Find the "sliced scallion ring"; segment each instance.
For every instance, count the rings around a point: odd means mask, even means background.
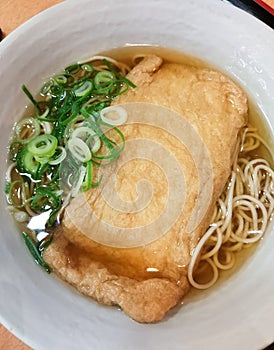
[[[59,74],[60,75],[56,75],[53,77],[57,84],[59,84],[63,85],[67,83],[67,77],[65,75]]]
[[[41,89],[40,90],[40,94],[43,96],[45,96],[50,90],[54,82],[52,79],[50,79],[45,82],[44,83]]]
[[[64,147],[60,147],[60,146],[56,148],[56,150],[60,150],[60,154],[54,159],[50,161],[49,162],[50,165],[57,165],[61,163],[66,157],[67,152],[66,151]]]
[[[16,140],[25,143],[29,141],[40,134],[40,125],[38,121],[34,118],[25,118],[18,122],[15,127]]]
[[[36,194],[33,198],[31,202],[31,208],[37,211],[43,211],[54,210],[60,207],[60,199],[51,190],[41,187],[40,186],[37,190]]]
[[[53,97],[57,98],[58,96],[62,95],[64,91],[64,87],[62,85],[56,84],[52,84],[51,89],[50,87],[50,92],[52,96]]]
[[[73,157],[77,160],[83,163],[84,163],[90,160],[91,158],[91,152],[89,148],[85,142],[82,139],[75,137],[68,140],[68,148]]]
[[[124,124],[127,120],[127,111],[123,108],[119,106],[110,106],[105,108],[100,111],[100,116],[103,122],[114,126],[118,126]],[[115,119],[109,117],[112,116],[113,116],[117,118]],[[117,117],[118,114],[118,119]]]
[[[67,74],[75,74],[80,70],[80,66],[77,62],[76,64],[73,64],[68,66],[64,69]]]
[[[71,107],[70,113],[67,111],[66,110],[64,111],[63,112],[59,118],[59,123],[62,125],[66,125],[75,119],[79,112],[79,105],[75,102],[74,102]]]
[[[101,144],[100,137],[98,135],[94,135],[96,136],[93,136],[89,143],[93,142],[92,149],[91,147],[91,151],[94,155],[94,153],[98,152],[99,148],[100,150]]]
[[[9,186],[7,195],[8,202],[15,208],[21,208],[25,205],[23,203],[22,192],[22,187],[23,183],[22,180],[16,180],[9,184]]]
[[[96,88],[98,89],[103,86],[104,87],[105,87],[110,83],[112,83],[115,79],[114,73],[107,71],[104,70],[97,73],[94,79],[94,83]]]
[[[87,96],[91,91],[93,87],[93,85],[91,81],[89,80],[85,80],[80,86],[73,90],[76,97],[80,97]]]
[[[24,173],[28,173],[35,177],[39,167],[39,162],[36,161],[33,154],[26,149],[23,149],[22,151],[18,153],[17,158],[17,164],[20,171]]]
[[[29,152],[35,156],[42,157],[50,157],[54,154],[58,144],[58,142],[57,138],[52,135],[46,134],[42,135],[40,135],[35,138],[28,143],[27,148],[28,152]]]
[[[83,191],[87,191],[92,187],[96,187],[100,184],[102,179],[102,174],[100,177],[98,181],[94,183],[93,181],[92,183],[93,177],[93,161],[88,161],[86,167],[86,171],[85,175],[81,188]]]
[[[83,191],[88,191],[92,186],[93,168],[93,166],[92,161],[88,161],[87,163],[85,176],[83,181],[82,183],[82,187]]]
[[[79,113],[73,120],[68,123],[65,129],[64,136],[65,140],[66,140],[71,137],[72,134],[75,129],[79,127],[83,126],[87,123],[86,122],[85,118],[81,115]]]
[[[52,130],[52,124],[48,122],[44,121],[42,121],[41,120],[40,125],[42,128],[44,132],[44,134],[51,134]]]
[[[49,162],[49,157],[45,156],[42,156],[34,155],[35,160],[39,163],[41,164],[45,164]]]
[[[39,121],[53,121],[52,119],[48,119],[47,117],[49,114],[50,109],[49,108],[47,105],[42,112],[42,110],[40,107],[39,109],[35,107],[35,111],[36,117]]]
[[[87,63],[83,63],[85,64],[81,64],[81,69],[90,72],[88,73],[93,73],[94,71],[94,67],[91,65]]]
[[[96,135],[96,133],[90,128],[86,126],[83,126],[76,128],[72,133],[71,137],[77,137],[82,139],[83,138],[85,139],[89,137],[90,136]]]
[[[80,167],[77,175],[78,177],[77,181],[75,182],[71,192],[71,195],[72,197],[76,197],[81,187],[85,177],[86,173],[86,169],[83,165],[81,166]]]
[[[29,220],[29,215],[24,211],[15,211],[14,213],[14,217],[16,221],[21,223],[26,222]]]

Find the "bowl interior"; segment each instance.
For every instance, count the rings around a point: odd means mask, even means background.
[[[219,0],[198,0],[194,2],[141,0],[137,1],[111,0],[100,0],[100,6],[93,0],[65,1],[33,18],[11,34],[0,44],[0,81],[1,185],[3,190],[5,176],[7,147],[12,126],[22,115],[27,101],[20,88],[23,82],[33,91],[38,91],[45,78],[56,72],[66,65],[105,50],[131,44],[156,45],[177,49],[206,61],[227,73],[241,84],[265,117],[268,128],[268,141],[274,145],[273,137],[274,119],[273,108],[274,104],[273,31],[251,16]],[[237,273],[219,284],[217,288],[194,299],[186,299],[184,307],[174,309],[164,321],[153,325],[136,324],[114,308],[103,307],[79,294],[53,276],[48,276],[33,263],[21,240],[13,221],[7,210],[4,195],[2,190],[0,217],[1,226],[0,269],[0,321],[35,349],[119,349],[123,346],[133,349],[199,349],[205,344],[212,349],[259,348],[273,341],[274,284],[272,248],[274,244],[274,231],[272,227],[256,251]]]

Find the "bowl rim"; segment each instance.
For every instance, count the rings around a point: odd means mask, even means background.
[[[65,1],[67,2],[60,3],[46,10],[30,19],[18,28],[3,40],[0,45],[0,64],[1,62],[1,57],[5,57],[5,52],[11,45],[15,45],[18,40],[22,37],[26,37],[26,35],[36,28],[39,28],[40,24],[46,22],[51,18],[59,15],[66,9],[67,12],[73,11],[77,8],[75,1]],[[224,14],[225,17],[228,12],[233,14],[238,20],[244,21],[246,25],[254,26],[257,31],[258,31],[256,40],[263,37],[267,38],[264,45],[268,45],[274,37],[274,31],[269,27],[257,19],[239,9],[234,7],[230,4],[225,3],[217,0],[210,0],[204,1],[204,6],[202,0],[198,0],[197,3],[205,8],[212,8],[212,6],[216,6],[217,10]],[[0,314],[0,320],[8,329],[21,339],[27,343],[30,344],[36,348],[39,346],[39,340],[30,338],[25,330],[10,322]],[[256,339],[258,346],[265,346],[274,339],[274,333],[263,335],[264,339],[259,343],[260,339]],[[92,1],[87,0],[79,0],[78,4],[86,5]],[[112,6],[116,3],[113,1],[108,2],[108,6]],[[123,0],[116,1],[119,5],[123,4]],[[103,0],[104,6],[107,4],[107,0]],[[149,3],[155,3],[154,1],[150,0]],[[135,2],[130,0],[129,2],[133,4]],[[163,5],[166,1],[161,1]],[[184,5],[187,7],[193,5]],[[271,236],[274,236],[273,231]],[[250,337],[252,337],[251,333]],[[272,130],[273,132],[273,125]]]

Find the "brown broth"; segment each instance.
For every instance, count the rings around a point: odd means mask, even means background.
[[[213,68],[209,64],[201,60],[184,54],[180,52],[160,47],[138,46],[131,46],[102,52],[99,54],[109,56],[125,63],[132,67],[133,56],[145,54],[155,54],[161,56],[166,62],[170,62],[182,64],[187,64],[193,66],[207,68]],[[259,133],[262,137],[270,145],[272,150],[274,150],[274,145],[273,136],[265,118],[256,105],[249,99],[249,122],[257,128]],[[237,263],[231,270],[220,273],[220,281],[212,288],[217,288],[223,281],[235,273],[242,265],[248,261],[248,257],[253,254],[258,244],[255,244],[237,254]],[[193,290],[186,299],[187,302],[200,298],[208,291],[195,291]],[[273,165],[273,160],[270,154],[263,147],[256,153],[260,156],[268,160]],[[80,256],[83,251],[79,248],[75,247],[74,256]],[[32,112],[32,109],[28,108],[23,117],[31,116]],[[147,275],[147,277],[157,277],[157,273],[153,272]],[[20,230],[25,229],[24,225],[20,224]],[[101,261],[104,261],[105,257],[101,257]]]

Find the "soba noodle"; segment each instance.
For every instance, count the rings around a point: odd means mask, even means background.
[[[260,240],[264,234],[267,228],[267,224],[273,214],[274,200],[274,173],[266,160],[261,158],[252,159],[250,153],[258,149],[262,145],[271,153],[270,149],[261,137],[257,134],[257,130],[252,127],[248,127],[243,131],[240,142],[240,152],[235,160],[230,178],[227,187],[217,202],[214,211],[212,219],[212,223],[204,235],[200,240],[193,253],[188,271],[188,278],[191,285],[198,289],[206,289],[214,285],[218,279],[220,270],[229,270],[235,265],[236,259],[236,253],[254,244]],[[212,268],[212,277],[207,283],[201,283],[195,281],[195,277],[204,269],[206,263]]]

